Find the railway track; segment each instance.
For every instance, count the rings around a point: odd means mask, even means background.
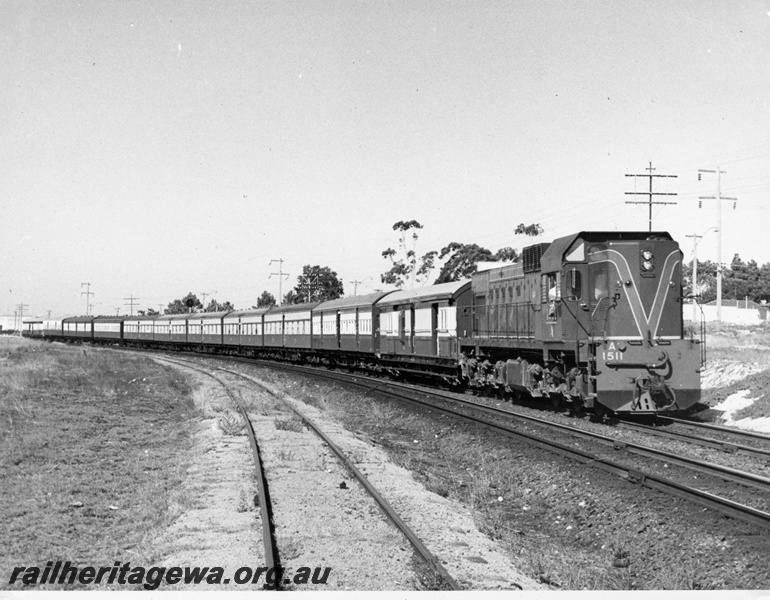
[[[339,460],[346,470],[350,472],[377,504],[382,512],[407,539],[437,581],[443,582],[440,587],[461,591],[462,586],[449,574],[440,561],[401,517],[385,498],[356,466],[352,460],[343,451],[322,429],[302,412],[276,394],[257,379],[233,370],[217,367],[217,370],[247,381],[263,390],[280,401],[290,410],[298,416],[301,421],[323,441]],[[191,369],[214,379],[225,389],[227,394],[238,408],[245,424],[254,454],[261,502],[263,533],[263,542],[265,549],[266,567],[281,567],[279,549],[275,534],[275,528],[268,482],[266,477],[255,431],[248,414],[232,392],[231,386],[213,372],[211,368],[204,368],[194,361],[164,356],[161,360]]]
[[[661,434],[670,436],[719,449],[729,453],[742,453],[770,461],[770,436],[755,432],[724,427],[675,418],[657,416],[656,421],[656,426],[651,426],[634,423],[623,420],[622,424],[654,435]]]
[[[246,411],[232,391],[231,387],[221,378],[209,371],[188,361],[164,358],[165,362],[180,365],[205,375],[218,382],[238,410],[243,419],[250,445],[252,449],[255,467],[255,477],[258,489],[263,543],[265,562],[265,568],[275,570],[281,567],[275,531],[272,507],[268,482],[265,474],[264,465],[255,431]],[[279,580],[277,588],[281,589],[282,584]]]
[[[631,483],[640,485],[691,501],[731,517],[770,529],[770,512],[766,509],[770,496],[770,479],[763,476],[693,459],[638,444],[619,442],[613,438],[510,411],[488,406],[444,392],[427,390],[384,380],[308,367],[269,362],[270,367],[306,374],[380,393],[493,429],[501,433],[615,474]],[[629,466],[607,457],[607,452],[588,451],[550,437],[543,436],[541,431],[528,432],[524,426],[512,427],[509,420],[558,432],[559,436],[567,435],[608,445],[614,452],[623,451],[653,460],[664,461],[661,468],[668,469],[673,464],[689,471],[690,475],[662,475],[650,467]],[[738,495],[743,501],[737,501],[715,492],[734,494],[739,487],[742,491]],[[693,472],[698,473],[697,487],[689,483]],[[744,498],[759,498],[759,506],[749,504]],[[460,412],[460,407],[476,415]],[[493,418],[476,416],[480,413]],[[243,361],[252,364],[256,361]]]

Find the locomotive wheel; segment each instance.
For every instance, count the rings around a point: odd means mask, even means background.
[[[573,416],[580,418],[583,416],[583,412],[584,406],[583,402],[581,398],[574,398],[571,404],[571,412]]]
[[[604,418],[607,413],[606,407],[599,403],[595,401],[594,403],[593,410],[595,419],[599,422],[603,422]]]

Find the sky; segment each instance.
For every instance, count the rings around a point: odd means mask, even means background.
[[[721,195],[739,199],[722,203],[722,260],[728,264],[734,255],[770,263],[768,203],[770,191],[770,0],[619,0],[381,1],[101,1],[79,2],[3,0],[0,13],[0,314],[11,314],[23,302],[26,315],[84,315],[89,297],[95,314],[128,314],[131,296],[135,309],[164,306],[189,291],[248,309],[265,289],[279,296],[279,270],[290,275],[280,283],[283,294],[295,284],[304,264],[327,266],[338,273],[349,295],[383,288],[379,276],[390,267],[381,252],[397,244],[394,222],[415,219],[423,224],[417,251],[439,250],[451,242],[475,243],[493,250],[532,243],[512,233],[518,223],[541,223],[544,242],[582,230],[647,230],[647,206],[625,204],[648,197],[625,193],[649,190],[646,168],[677,178],[654,178],[652,191],[678,194],[654,199],[678,204],[653,206],[653,229],[671,232],[690,260],[693,234],[702,235],[698,259],[717,260],[717,201],[697,198],[717,195],[717,176],[697,169],[721,170]]]

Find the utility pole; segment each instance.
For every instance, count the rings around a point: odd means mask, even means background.
[[[349,282],[354,285],[354,296],[357,295],[357,287],[370,279],[371,279],[371,277],[367,277],[363,280],[362,281],[354,280]]]
[[[52,312],[51,310],[47,310],[47,320],[50,320],[51,316],[51,312]]]
[[[282,271],[282,266],[284,261],[281,257],[280,259],[274,259],[270,261],[270,266],[275,262],[279,263],[279,273],[272,272],[268,278],[272,278],[273,275],[277,275],[279,278],[279,291],[278,306],[282,305],[283,300],[282,291],[282,281],[284,277],[288,278],[289,274]]]
[[[717,173],[717,196],[699,197],[699,208],[702,208],[702,200],[717,200],[718,223],[717,226],[718,237],[717,258],[717,321],[721,324],[722,290],[722,273],[723,269],[722,260],[722,231],[723,233],[721,202],[727,200],[733,202],[733,209],[736,209],[737,198],[733,197],[723,197],[721,194],[721,175],[727,173],[718,167],[714,170],[698,169],[698,180],[701,180],[701,173]]]
[[[648,204],[649,208],[648,220],[649,224],[649,231],[652,232],[652,208],[653,204],[661,205],[672,204],[678,204],[675,202],[653,201],[653,196],[674,196],[678,194],[674,193],[653,192],[653,177],[666,178],[676,178],[676,175],[667,175],[653,174],[654,169],[649,161],[649,166],[645,169],[650,173],[646,174],[626,174],[625,177],[645,177],[649,178],[649,192],[626,192],[626,195],[646,195],[649,197],[647,201],[626,201],[625,204]]]
[[[693,323],[697,323],[697,303],[696,299],[697,293],[697,275],[698,263],[697,254],[698,240],[702,239],[703,235],[691,234],[685,236],[693,238],[693,258],[692,281],[691,287],[693,299],[692,300],[692,319]]]
[[[312,276],[304,277],[304,276],[300,278],[301,282],[299,286],[301,290],[305,292],[307,297],[306,302],[312,302],[318,291],[320,286],[318,276]]]
[[[81,292],[81,296],[85,295],[87,299],[86,312],[86,316],[89,316],[90,312],[90,296],[94,295],[90,290],[90,282],[86,283],[81,283],[81,287],[86,286],[86,292]]]
[[[21,335],[23,328],[23,314],[25,309],[29,306],[23,303],[17,304],[19,328],[18,326],[19,334]]]
[[[133,316],[133,306],[138,303],[134,301],[140,300],[140,298],[139,298],[131,296],[127,298],[124,298],[125,304],[130,306],[130,316]]]
[[[116,316],[119,316],[120,312],[120,308],[121,307],[118,306],[114,307],[116,310]]]
[[[205,312],[206,308],[206,298],[213,295],[218,293],[217,289],[214,291],[210,293],[204,292],[200,293],[203,298],[203,309]]]

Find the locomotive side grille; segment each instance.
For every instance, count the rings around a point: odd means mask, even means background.
[[[533,246],[525,247],[522,254],[523,261],[523,269],[524,273],[529,273],[536,272],[541,270],[541,259],[543,254],[550,245],[550,243],[542,243]]]

